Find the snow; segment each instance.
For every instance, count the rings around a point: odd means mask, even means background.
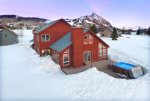
[[[39,57],[36,53],[30,46],[30,40],[32,40],[32,30],[24,30],[24,36],[19,38],[19,43],[14,45],[6,46],[0,46],[0,51],[1,59],[0,57],[1,65],[1,96],[3,100],[16,100],[27,99],[34,100],[39,99],[53,101],[57,100],[74,101],[88,101],[86,100],[94,101],[99,100],[97,101],[104,100],[127,100],[131,101],[132,100],[139,101],[150,100],[149,93],[150,74],[149,72],[145,75],[136,79],[131,80],[121,79],[117,79],[97,70],[95,67],[89,69],[81,73],[69,75],[65,75],[61,70],[59,66],[53,62],[50,56],[43,57]],[[107,38],[102,39],[107,42],[110,46],[110,50],[109,52],[110,58],[120,61],[124,60],[125,61],[134,62],[138,64],[142,64],[144,66],[148,69],[150,69],[149,61],[147,61],[148,57],[149,46],[150,46],[148,42],[150,38],[147,36],[136,36],[130,35],[132,36],[125,36],[121,38],[116,41],[112,41],[111,39]],[[135,43],[140,42],[142,43]]]
[[[150,62],[149,63],[150,57],[150,37],[146,35],[139,35],[141,36],[135,35],[121,35],[123,36],[117,39],[119,40],[115,41],[111,41],[113,40],[111,38],[107,38],[107,37],[102,38],[104,41],[110,45],[109,54],[111,57],[112,58],[117,58],[115,59],[119,58],[118,60],[124,61],[131,62],[141,65],[145,67],[149,67],[149,68],[146,69],[150,69]],[[125,54],[123,55],[120,54]]]

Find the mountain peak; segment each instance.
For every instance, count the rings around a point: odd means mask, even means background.
[[[106,28],[112,28],[112,27],[111,23],[106,20],[97,14],[93,12],[92,13],[92,14],[79,17],[75,19],[67,19],[66,21],[70,23],[71,25],[76,26],[81,26],[85,27],[88,23],[91,23],[96,25],[102,28],[108,27]]]

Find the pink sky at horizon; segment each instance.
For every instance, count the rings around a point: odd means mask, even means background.
[[[107,20],[114,26],[122,28],[123,26],[128,27],[136,26],[149,27],[150,25],[149,19],[150,17],[150,13],[148,13],[150,9],[149,7],[150,3],[150,0],[1,0],[0,3],[0,15],[7,14],[15,14],[20,16],[37,17],[46,18],[51,20],[55,20],[61,18],[75,18],[86,15],[90,15],[93,11],[94,12],[103,17],[103,18]]]

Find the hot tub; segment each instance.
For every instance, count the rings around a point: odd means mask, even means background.
[[[130,78],[136,78],[144,74],[144,72],[141,66],[138,66],[124,62],[117,62],[113,64],[112,69],[114,72],[118,73],[123,74]]]

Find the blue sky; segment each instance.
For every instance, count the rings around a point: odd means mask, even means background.
[[[52,20],[58,19],[61,18],[76,18],[84,15],[91,14],[93,11],[107,20],[114,26],[122,28],[123,26],[128,27],[136,26],[149,27],[150,25],[150,0],[0,0],[0,15],[3,14],[16,14],[22,16],[26,16],[39,17],[46,18]]]

